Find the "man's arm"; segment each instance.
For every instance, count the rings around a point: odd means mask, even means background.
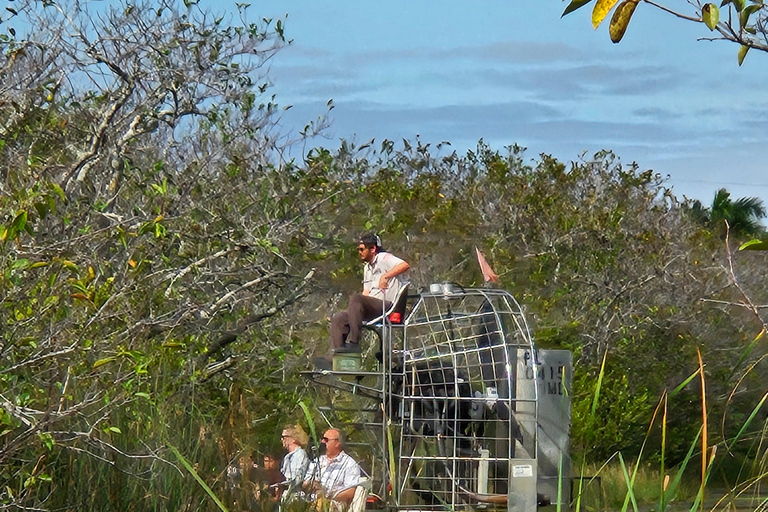
[[[404,261],[396,265],[390,270],[382,274],[379,284],[379,288],[383,290],[387,288],[389,279],[390,279],[404,273],[410,269],[410,267],[408,263]]]
[[[347,504],[351,502],[354,497],[357,487],[358,486],[354,486],[343,490],[339,492],[333,496],[333,500]]]

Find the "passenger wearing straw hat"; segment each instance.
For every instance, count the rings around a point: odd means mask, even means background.
[[[281,436],[281,441],[283,446],[288,452],[282,461],[281,472],[284,478],[283,484],[285,491],[282,496],[284,500],[291,500],[301,488],[309,463],[309,459],[306,452],[303,447],[307,445],[308,439],[307,435],[300,425],[288,425],[283,430]]]

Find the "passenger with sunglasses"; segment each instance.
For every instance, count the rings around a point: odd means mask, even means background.
[[[332,428],[326,431],[321,439],[322,446],[325,447],[325,453],[311,462],[307,471],[304,483],[305,491],[316,496],[316,500],[328,499],[346,505],[352,501],[357,487],[360,482],[361,470],[357,462],[343,450],[343,435],[338,429]]]
[[[360,336],[363,323],[381,315],[383,310],[389,308],[402,288],[406,285],[405,274],[410,268],[408,263],[383,249],[380,238],[373,233],[362,236],[358,242],[358,253],[364,264],[363,292],[350,296],[347,309],[336,314],[331,318],[330,335],[330,347],[333,353],[360,352]]]
[[[308,440],[308,436],[300,425],[288,425],[283,430],[281,434],[281,441],[283,446],[288,452],[282,461],[281,472],[284,478],[282,484],[286,490],[282,495],[283,501],[290,501],[301,489],[303,482],[309,463],[309,459],[306,452],[303,447],[307,445]]]

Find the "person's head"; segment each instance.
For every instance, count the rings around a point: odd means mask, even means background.
[[[284,448],[290,452],[296,449],[297,447],[306,445],[308,441],[308,437],[306,433],[300,425],[288,425],[283,428],[281,435],[281,441]]]
[[[321,443],[325,444],[326,450],[326,454],[328,457],[332,458],[339,454],[343,449],[343,435],[338,429],[332,428],[327,430],[326,430],[321,439]]]
[[[274,469],[278,467],[278,457],[274,454],[268,453],[263,456],[263,466],[265,470],[270,470]]]
[[[372,261],[376,254],[383,251],[380,237],[373,233],[368,233],[359,238],[358,245],[358,253],[363,261],[370,262]]]

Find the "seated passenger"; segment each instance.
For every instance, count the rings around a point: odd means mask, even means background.
[[[306,452],[303,447],[308,443],[308,436],[300,425],[288,425],[283,430],[281,436],[281,442],[288,453],[283,459],[281,470],[284,479],[282,483],[284,490],[282,497],[284,501],[290,501],[301,489],[309,463],[309,459]]]
[[[325,453],[310,463],[304,482],[305,492],[312,494],[320,501],[331,500],[347,506],[353,499],[357,486],[360,482],[361,470],[357,462],[343,450],[342,434],[338,429],[332,428],[326,431],[321,439],[322,444],[325,448]]]
[[[279,498],[281,490],[279,485],[283,480],[283,476],[280,470],[281,461],[279,455],[272,453],[266,453],[263,457],[263,464],[261,467],[255,466],[255,479],[260,485],[260,490],[256,492],[257,499],[273,502]]]

